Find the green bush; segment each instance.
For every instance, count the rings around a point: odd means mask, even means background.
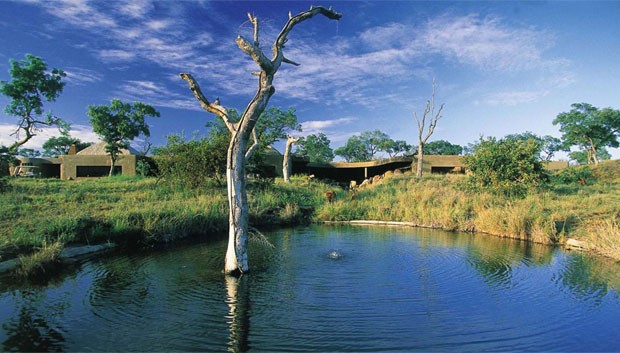
[[[3,193],[9,191],[11,187],[8,177],[0,177],[0,193]]]
[[[486,188],[510,196],[523,196],[532,188],[548,180],[548,176],[539,158],[540,146],[535,140],[523,140],[506,138],[499,140],[492,138],[482,138],[478,144],[474,146],[473,154],[465,157],[464,162],[470,173],[470,184],[475,188]]]
[[[552,181],[556,183],[563,184],[567,184],[584,183],[589,184],[593,179],[593,175],[592,171],[589,167],[585,166],[571,166],[571,167],[559,170],[559,171],[552,175]]]
[[[167,145],[156,151],[155,161],[160,178],[171,184],[185,187],[196,188],[215,183],[221,185],[225,184],[226,157],[227,153],[228,143],[226,136],[217,136],[186,141],[182,135],[172,134],[167,137]]]

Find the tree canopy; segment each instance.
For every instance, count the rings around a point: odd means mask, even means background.
[[[552,159],[556,152],[563,151],[568,151],[569,149],[565,147],[561,140],[555,137],[548,135],[543,136],[539,136],[529,131],[523,132],[525,133],[512,134],[505,136],[505,139],[512,140],[526,141],[530,140],[536,144],[539,151],[538,155],[541,160],[545,161],[549,161]]]
[[[141,134],[148,137],[150,134],[149,128],[145,121],[145,117],[159,117],[160,113],[151,106],[140,102],[136,102],[132,104],[125,103],[117,99],[113,99],[110,105],[89,106],[87,113],[89,117],[95,133],[100,136],[106,144],[106,150],[110,156],[111,164],[110,175],[113,174],[115,164],[121,149],[128,148],[131,141]]]
[[[5,113],[19,118],[18,127],[12,135],[20,139],[7,148],[15,154],[18,148],[30,140],[42,126],[61,126],[65,123],[50,112],[45,114],[43,108],[44,101],[51,102],[55,101],[62,91],[65,84],[61,79],[67,75],[63,71],[55,68],[48,72],[46,63],[41,58],[28,54],[25,60],[18,61],[10,60],[10,68],[11,82],[0,81],[0,93],[12,100],[4,109]]]
[[[459,145],[451,143],[445,140],[438,140],[432,141],[427,143],[423,145],[423,154],[430,155],[461,155],[463,152],[463,147]]]
[[[310,162],[327,163],[332,161],[334,157],[334,153],[330,146],[331,141],[328,138],[324,133],[320,133],[316,134],[312,134],[302,138],[297,143],[296,154],[303,157],[308,158]]]
[[[354,162],[367,161],[371,159],[371,154],[367,149],[366,145],[358,135],[355,135],[350,137],[344,145],[335,149],[333,154],[340,156],[344,158],[346,162]]]
[[[573,103],[571,111],[560,113],[553,121],[553,125],[559,125],[562,133],[562,140],[564,147],[569,148],[575,146],[579,149],[585,151],[587,155],[587,163],[598,163],[600,151],[606,147],[617,147],[620,145],[618,139],[618,134],[620,134],[620,111],[609,108],[600,109],[587,103]]]
[[[167,136],[166,146],[153,149],[159,177],[171,184],[194,188],[207,185],[212,181],[219,185],[225,183],[227,148],[229,139],[226,135],[214,133],[200,139],[195,136],[187,142],[183,135],[173,134]]]
[[[473,148],[473,154],[464,157],[464,162],[471,175],[470,181],[477,187],[488,187],[505,192],[521,194],[530,187],[546,179],[547,175],[539,158],[540,148],[536,141],[532,139],[525,140],[510,138],[499,139],[492,138],[482,138]]]
[[[409,150],[410,146],[406,142],[401,140],[395,141],[390,138],[387,134],[377,129],[372,131],[365,131],[358,135],[351,136],[347,141],[345,145],[334,150],[335,155],[341,156],[348,162],[356,162],[372,160],[378,152],[386,152],[392,157]]]
[[[53,157],[68,154],[71,145],[76,145],[76,152],[80,151],[89,146],[92,145],[92,142],[83,142],[79,139],[70,136],[68,123],[65,127],[61,128],[61,135],[56,137],[52,137],[45,141],[42,146],[43,148],[42,156]]]

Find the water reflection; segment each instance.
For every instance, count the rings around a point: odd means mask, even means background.
[[[616,349],[610,342],[620,324],[620,298],[615,294],[620,286],[620,266],[615,262],[527,243],[478,235],[450,233],[419,229],[327,227],[314,226],[266,233],[275,247],[252,248],[250,253],[254,272],[239,278],[225,276],[221,271],[226,242],[212,243],[89,261],[71,276],[40,285],[0,285],[0,351],[292,351],[568,351],[607,351]],[[343,255],[336,261],[328,255],[335,248]]]
[[[45,313],[41,314],[39,310],[41,299],[40,292],[36,291],[14,292],[15,300],[19,306],[19,313],[16,318],[13,318],[2,326],[7,338],[2,343],[2,347],[1,351],[14,352],[63,352],[63,344],[65,340],[61,331],[48,324],[45,316],[54,317]]]
[[[227,317],[227,321],[229,325],[229,334],[228,351],[236,353],[239,352],[247,352],[249,348],[248,336],[250,331],[250,307],[251,305],[249,291],[249,277],[246,275],[240,277],[230,276],[225,277],[227,297],[227,304],[229,308],[229,312]]]
[[[567,259],[566,265],[563,270],[558,276],[556,280],[561,282],[563,288],[568,289],[574,297],[582,301],[592,302],[595,305],[600,305],[604,297],[608,294],[609,289],[609,282],[605,277],[612,277],[609,271],[611,268],[603,265],[605,259],[597,259],[579,254],[575,254]],[[618,271],[616,265],[614,270]],[[601,272],[602,269],[606,271]]]

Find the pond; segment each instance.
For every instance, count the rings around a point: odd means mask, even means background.
[[[620,266],[614,262],[552,248],[481,235],[462,234],[412,228],[311,226],[265,233],[275,249],[254,241],[251,257],[253,272],[238,279],[221,274],[226,241],[181,246],[145,253],[112,256],[84,262],[44,284],[0,284],[0,351],[318,351],[369,352],[386,351],[620,351]]]

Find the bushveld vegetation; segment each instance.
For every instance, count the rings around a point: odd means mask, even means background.
[[[181,187],[158,182],[156,178],[128,177],[116,176],[109,178],[87,179],[68,181],[53,179],[11,179],[10,187],[0,195],[0,262],[20,256],[22,264],[31,262],[30,257],[41,257],[41,251],[51,255],[44,258],[51,261],[62,247],[74,244],[93,244],[113,242],[125,247],[144,246],[195,236],[220,239],[228,228],[228,206],[225,187],[211,183],[201,189]],[[330,186],[303,178],[293,178],[294,184],[286,184],[279,181],[272,183],[250,183],[249,188],[250,202],[249,207],[251,224],[258,228],[277,225],[292,225],[310,221],[314,210],[321,206],[323,194]]]
[[[465,175],[429,175],[420,179],[409,173],[387,178],[372,187],[354,191],[340,189],[324,183],[297,176],[288,184],[278,179],[274,182],[254,182],[249,185],[251,224],[256,228],[324,221],[374,220],[411,222],[420,226],[459,231],[472,231],[548,244],[560,244],[569,237],[585,240],[595,252],[620,260],[620,161],[608,161],[595,166],[572,167],[553,174],[547,184],[533,187],[524,195],[516,196],[487,189],[473,189]],[[12,179],[10,189],[0,195],[0,261],[20,256],[21,271],[36,270],[40,261],[52,261],[65,245],[113,242],[125,246],[149,246],[188,237],[222,238],[228,226],[228,207],[225,187],[212,183],[200,188],[186,188],[158,182],[156,178],[128,177],[71,180]],[[330,203],[325,196],[326,190],[335,190],[336,198]]]
[[[432,175],[420,179],[410,176],[390,178],[372,188],[354,193],[342,191],[334,203],[326,204],[317,212],[317,218],[326,221],[346,221],[356,219],[411,222],[420,226],[459,231],[472,231],[548,244],[561,244],[569,237],[585,240],[594,251],[620,260],[620,161],[609,161],[596,166],[583,166],[571,167],[552,174],[548,183],[532,185],[525,191],[521,189],[519,193],[499,191],[494,187],[481,188],[472,186],[470,178],[464,175]]]

